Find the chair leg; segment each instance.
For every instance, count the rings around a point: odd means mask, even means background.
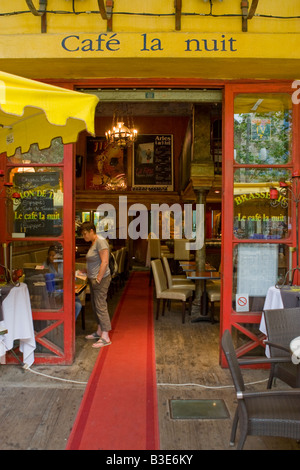
[[[182,323],[185,323],[185,317],[186,303],[184,300],[182,303]]]
[[[82,329],[85,330],[85,306],[82,306],[81,313],[81,319],[82,325]]]
[[[233,421],[231,432],[230,441],[230,446],[234,446],[235,445],[235,441],[236,433],[239,417],[238,412],[238,408],[236,408],[235,415]]]
[[[159,311],[160,303],[160,299],[157,299],[157,305],[156,316],[156,320],[158,320],[159,316]]]
[[[244,428],[240,430],[240,438],[237,446],[237,450],[242,450],[244,446],[245,441],[247,436],[247,427],[245,426]]]
[[[164,316],[165,310],[166,299],[163,299],[163,303],[162,316]]]
[[[192,295],[189,299],[189,314],[191,317],[192,309],[192,303],[193,297]]]
[[[149,283],[149,286],[151,286],[152,282],[153,275],[152,271],[152,267],[150,267]]]
[[[271,364],[270,372],[269,377],[268,383],[267,385],[267,389],[271,389],[272,387],[272,386],[274,375],[275,364]]]
[[[211,323],[214,324],[215,322],[214,317],[215,311],[214,302],[211,301]]]

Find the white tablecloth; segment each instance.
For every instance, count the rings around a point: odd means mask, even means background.
[[[34,359],[34,351],[36,347],[34,332],[30,299],[27,284],[21,283],[18,287],[13,287],[10,292],[4,300],[2,304],[3,314],[3,321],[1,327],[7,329],[8,333],[0,337],[0,341],[2,340],[7,350],[13,349],[14,340],[20,340],[20,344],[19,348],[23,355],[23,362],[29,366],[33,365]]]
[[[274,286],[273,286],[268,289],[263,309],[266,310],[276,309],[283,308],[283,304],[280,289],[279,289]],[[262,313],[261,323],[260,324],[260,328],[259,328],[262,333],[266,334],[266,328],[264,316]]]
[[[283,308],[283,304],[280,289],[279,289],[274,286],[272,286],[268,289],[263,309],[265,310],[269,310],[274,309]],[[262,314],[259,330],[266,335],[266,328],[264,314]],[[265,352],[267,357],[271,357],[270,356],[269,346],[266,346]]]

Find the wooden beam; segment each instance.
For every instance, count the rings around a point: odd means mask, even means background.
[[[26,0],[27,5],[29,9],[34,16],[42,16],[45,14],[47,5],[47,0],[39,0],[39,7],[38,11],[34,5],[32,0]]]
[[[241,1],[242,19],[242,30],[243,32],[247,32],[247,28],[248,10],[249,4],[247,0],[243,0]]]
[[[175,30],[181,30],[181,18],[182,4],[182,0],[175,0]]]
[[[102,19],[106,20],[108,19],[106,11],[106,8],[104,4],[104,0],[96,0],[98,1],[98,5],[99,9]]]
[[[46,16],[47,0],[39,0],[39,7],[38,11],[34,5],[32,0],[26,0],[27,5],[29,9],[34,16],[38,16],[41,17],[41,33],[46,33],[47,31],[47,20]]]
[[[111,32],[113,30],[112,17],[112,13],[114,4],[113,0],[106,0],[106,4],[107,22],[107,31]]]
[[[252,0],[252,2],[248,15],[248,19],[252,19],[256,11],[259,1],[260,0]]]

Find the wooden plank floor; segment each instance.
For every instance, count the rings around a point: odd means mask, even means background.
[[[182,326],[180,308],[174,304],[172,310],[155,322],[155,331],[160,437],[161,450],[227,450],[232,418],[236,404],[233,389],[209,389],[196,386],[180,386],[176,384],[194,383],[212,387],[231,384],[228,370],[220,368],[218,359],[219,325],[207,323],[192,324],[189,316]],[[0,391],[1,395],[0,418],[0,450],[64,450],[85,389],[85,385],[60,381],[27,371],[23,371],[19,365],[0,366]],[[86,317],[86,332],[81,330],[80,318],[77,323],[76,348],[76,357],[72,366],[33,366],[32,370],[48,375],[78,382],[87,382],[98,353],[84,337],[87,332],[94,331],[95,323],[91,312],[87,308]],[[195,399],[206,398],[223,399],[230,414],[230,419],[214,420],[173,420],[170,415],[170,399]],[[286,450],[299,450],[298,444],[292,440],[282,439],[249,437],[246,442],[245,449]],[[267,379],[267,371],[245,371],[245,381],[250,382]],[[120,291],[109,303],[111,313],[121,295]],[[252,387],[264,389],[266,382]]]
[[[180,449],[189,450],[231,450],[235,447],[229,447],[229,440],[232,422],[236,406],[236,399],[228,369],[222,369],[219,365],[219,323],[191,323],[189,319],[183,326],[181,322],[181,308],[174,305],[172,312],[166,312],[165,316],[160,318],[155,327],[157,376],[159,411],[159,421],[161,449],[176,450]],[[170,412],[170,402],[174,399],[186,400],[191,399],[223,399],[230,415],[230,419],[172,419]],[[299,446],[294,440],[271,438],[267,437],[263,438],[251,436],[246,439],[245,450],[300,450]],[[249,385],[249,389],[256,390],[265,390],[268,372],[263,370],[246,370],[243,372],[245,383],[250,384],[259,381],[263,382],[253,385]],[[193,317],[198,315],[193,307]],[[178,384],[195,384],[193,385],[178,386]],[[277,383],[278,388],[285,385]],[[219,388],[225,386],[230,388]]]

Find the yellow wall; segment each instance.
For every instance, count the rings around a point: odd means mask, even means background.
[[[300,18],[300,0],[260,0],[255,16],[248,23],[248,31],[242,33],[241,0],[213,0],[212,9],[213,16],[209,16],[211,3],[200,0],[182,0],[181,31],[175,31],[175,17],[174,0],[114,0],[112,32],[107,32],[107,21],[101,18],[97,0],[75,0],[75,14],[72,9],[73,0],[47,0],[46,33],[41,33],[41,18],[32,14],[24,0],[15,0],[11,2],[0,2],[0,69],[34,78],[69,78],[122,77],[186,77],[227,79],[260,78],[294,79],[300,77],[300,51],[299,42]],[[105,39],[102,50],[97,49],[99,33]],[[77,36],[69,39],[67,48],[62,46],[64,38],[70,35]],[[119,42],[110,44],[118,47],[107,47],[106,41],[112,38]],[[195,40],[189,48],[186,43],[190,38]],[[33,0],[33,4],[38,8],[40,0]],[[299,17],[290,19],[274,18],[279,17]],[[199,44],[198,51],[194,48],[197,40]]]
[[[114,0],[113,17],[113,31],[164,31],[169,32],[175,30],[174,7],[174,0]],[[182,0],[182,31],[209,32],[241,32],[241,0],[214,0],[212,12],[215,15],[237,15],[216,17],[208,16],[210,12],[210,4],[201,0]],[[106,21],[102,19],[99,12],[97,0],[75,0],[75,15],[72,10],[72,0],[48,0],[47,9],[47,33],[53,33],[74,31],[83,32],[98,32],[106,30]],[[248,21],[248,32],[275,33],[300,32],[300,18],[292,19],[266,18],[260,15],[291,17],[296,16],[300,17],[300,0],[260,0],[254,18]],[[31,14],[24,0],[14,0],[10,2],[0,2],[0,32],[7,34],[27,34],[40,32],[40,18]],[[33,4],[38,8],[40,0],[33,0]]]

